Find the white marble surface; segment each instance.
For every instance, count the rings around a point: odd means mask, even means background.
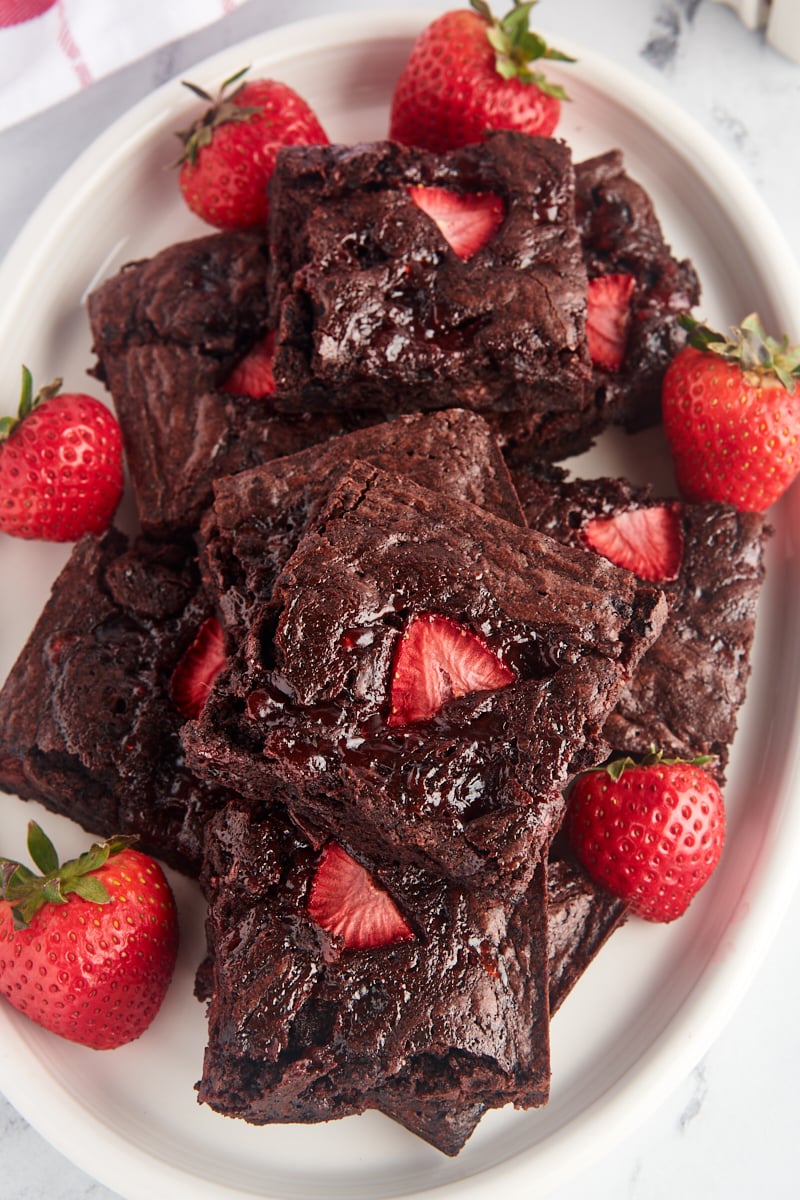
[[[687,1080],[653,1113],[643,1113],[639,1128],[585,1173],[554,1194],[554,1200],[661,1200],[670,1197],[749,1200],[758,1193],[779,1200],[797,1195],[797,1077],[800,1072],[800,947],[794,933],[800,922],[800,894],[795,899],[747,995],[725,1031]],[[800,109],[800,68],[768,47],[760,36],[748,33],[729,8],[699,0],[546,0],[537,15],[540,28],[578,40],[628,69],[687,109],[719,142],[757,187],[776,217],[795,256],[800,256],[799,164],[796,151]],[[0,192],[0,256],[4,253],[47,187],[108,124],[150,90],[216,50],[275,25],[298,18],[331,13],[337,6],[324,0],[251,0],[220,24],[167,47],[64,104],[0,135],[3,182]],[[113,1200],[114,1194],[62,1158],[0,1097],[0,1194],[6,1200]],[[342,8],[370,10],[394,6],[391,0],[343,0]],[[453,5],[431,3],[431,14]]]

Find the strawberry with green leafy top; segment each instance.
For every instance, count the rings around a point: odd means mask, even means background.
[[[131,848],[132,837],[116,837],[94,845],[78,858],[61,864],[50,840],[34,822],[29,823],[28,850],[41,875],[12,860],[0,859],[0,993],[18,1010],[49,1031],[94,1049],[111,1049],[138,1038],[151,1024],[165,997],[174,970],[178,943],[178,925],[174,898],[162,870],[154,860]]]
[[[180,162],[179,182],[182,194],[189,208],[209,224],[222,229],[243,229],[265,225],[268,211],[267,187],[279,151],[284,145],[327,144],[328,138],[313,110],[292,88],[275,80],[253,80],[242,83],[244,69],[224,82],[216,98],[194,84],[186,83],[187,87],[208,104],[207,111],[187,129],[177,134],[185,147]]]
[[[417,39],[395,87],[390,115],[390,138],[439,153],[481,140],[489,130],[510,129],[533,135],[551,136],[559,121],[561,100],[567,97],[563,87],[553,83],[534,65],[541,60],[574,61],[550,46],[528,27],[530,12],[537,0],[525,3],[515,0],[513,9],[502,19],[495,18],[485,0],[471,0],[472,9],[453,10],[434,20]]]
[[[691,762],[665,759],[657,751],[638,764],[629,758],[616,759],[608,765],[579,775],[570,791],[566,830],[576,856],[593,881],[624,901],[636,915],[653,922],[669,922],[683,914],[698,891],[709,880],[721,856],[725,835],[725,814],[723,796],[714,778],[704,767],[709,760],[703,757]]]
[[[689,331],[689,344],[677,355],[666,371],[662,389],[662,418],[681,492],[688,500],[727,502],[744,511],[762,512],[779,499],[800,472],[800,402],[795,388],[800,375],[800,346],[791,347],[786,337],[779,341],[767,335],[756,313],[749,316],[727,338],[688,316],[681,321]]]
[[[99,400],[81,393],[60,393],[60,378],[34,395],[31,372],[23,366],[22,393],[17,416],[0,418],[0,530],[13,536],[59,542],[75,541],[85,533],[102,533],[109,524],[119,504],[123,489],[123,453],[121,432],[115,416]]]

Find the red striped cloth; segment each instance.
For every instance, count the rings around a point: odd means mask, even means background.
[[[0,0],[0,128],[10,126],[69,96],[115,70],[231,12],[246,0]]]

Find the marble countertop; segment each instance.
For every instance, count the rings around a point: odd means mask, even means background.
[[[778,1200],[797,1194],[796,1078],[800,1072],[800,946],[793,932],[800,923],[800,898],[797,894],[746,997],[721,1036],[690,1075],[654,1113],[643,1113],[641,1125],[589,1170],[553,1194],[553,1200],[656,1200],[677,1195],[688,1199],[717,1196],[743,1200],[760,1193]],[[707,129],[755,185],[776,218],[795,257],[800,257],[799,169],[796,152],[800,107],[800,65],[785,59],[742,25],[730,8],[704,0],[544,0],[536,23],[556,40],[559,33],[604,54],[682,106]],[[4,254],[48,186],[101,131],[147,92],[220,48],[287,21],[329,13],[335,7],[324,0],[251,0],[218,24],[164,48],[49,111],[0,134],[3,186],[0,192],[0,257]],[[5,1200],[113,1200],[114,1194],[60,1156],[0,1096],[0,1190]],[[345,0],[340,8],[371,10],[396,6],[396,2]],[[431,3],[431,15],[454,5]]]

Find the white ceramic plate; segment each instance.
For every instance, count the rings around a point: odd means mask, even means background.
[[[553,1099],[542,1112],[490,1112],[458,1159],[449,1160],[376,1113],[327,1126],[252,1128],[197,1107],[192,1088],[201,1071],[205,1016],[191,993],[194,970],[202,954],[202,908],[194,885],[173,875],[184,933],[177,978],[157,1021],[141,1040],[114,1053],[97,1054],[49,1036],[4,1005],[0,1010],[0,1089],[62,1153],[129,1200],[169,1195],[176,1200],[326,1197],[330,1200],[410,1196],[541,1196],[610,1146],[689,1072],[740,999],[788,902],[800,857],[800,800],[796,793],[800,636],[800,584],[791,518],[800,496],[779,505],[757,638],[753,677],[730,772],[728,845],[720,870],[684,920],[663,929],[633,922],[612,939],[553,1022]],[[73,387],[81,382],[92,357],[82,299],[90,287],[128,260],[207,230],[185,211],[168,164],[174,156],[173,130],[183,126],[192,101],[176,81],[140,104],[82,156],[35,213],[0,272],[0,379],[11,389],[25,360],[41,381],[62,373]],[[708,137],[662,97],[579,47],[571,47],[581,62],[568,71],[573,104],[566,107],[561,129],[578,158],[621,145],[630,171],[650,189],[675,252],[693,257],[704,284],[704,312],[727,325],[756,308],[771,329],[800,335],[800,291],[790,255],[755,193]],[[190,77],[211,89],[245,63],[294,85],[315,107],[333,140],[385,137],[390,89],[427,14],[413,11],[383,16],[338,16],[270,32],[199,65]],[[0,539],[0,679],[8,672],[69,549]],[[639,437],[608,436],[579,466],[592,474],[615,472],[671,488],[669,461],[659,432]],[[81,830],[17,800],[0,795],[3,853],[23,855],[26,821],[43,819],[65,851],[77,851],[85,841]]]

